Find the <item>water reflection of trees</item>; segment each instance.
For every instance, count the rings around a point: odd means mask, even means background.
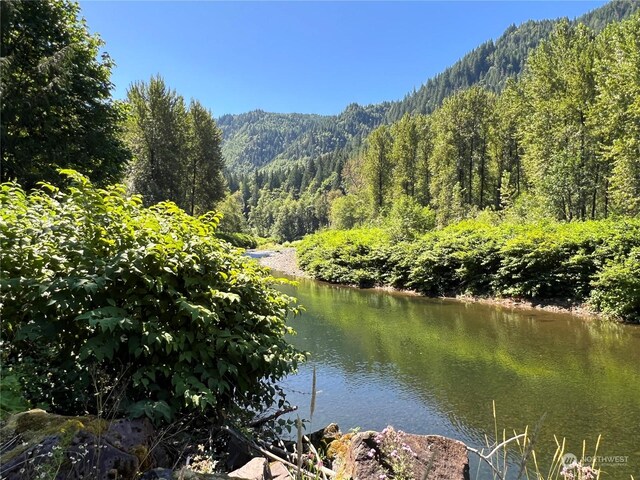
[[[640,423],[640,379],[637,368],[640,358],[640,329],[636,327],[582,320],[568,315],[537,311],[515,311],[502,307],[390,294],[385,292],[360,290],[303,281],[294,293],[308,310],[294,324],[299,333],[295,341],[299,346],[313,352],[315,361],[337,366],[349,375],[357,375],[395,372],[396,377],[387,381],[400,382],[427,402],[437,402],[436,408],[449,416],[452,424],[461,423],[478,434],[492,425],[491,403],[494,399],[498,406],[500,423],[509,429],[533,425],[546,413],[541,438],[552,439],[553,434],[567,437],[576,446],[583,438],[593,443],[599,433],[604,435],[603,451],[631,455],[635,429]]]

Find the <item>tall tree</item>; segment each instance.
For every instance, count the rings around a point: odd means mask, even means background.
[[[612,169],[610,177],[611,205],[614,212],[634,215],[640,213],[640,43],[639,39],[640,25],[640,14],[635,14],[632,18],[618,24],[612,24],[598,36],[596,43],[595,77],[597,94],[592,117],[592,124],[601,137],[600,150],[608,166]],[[608,205],[608,196],[605,200],[605,212]]]
[[[494,120],[491,126],[490,143],[491,155],[494,159],[496,171],[495,176],[497,183],[494,193],[494,206],[496,210],[505,206],[521,193],[525,183],[521,159],[522,149],[519,134],[524,115],[522,91],[519,85],[511,78],[507,82],[503,91],[497,100]]]
[[[129,180],[132,190],[143,195],[146,202],[151,204],[167,200],[173,201],[182,208],[188,209],[188,196],[186,192],[187,178],[187,162],[189,155],[189,139],[188,116],[183,97],[167,87],[161,76],[151,78],[150,83],[136,82],[128,89],[128,99],[132,112],[127,125],[127,141],[134,155],[132,166],[129,176]]]
[[[605,173],[596,155],[596,144],[594,132],[587,120],[595,98],[595,90],[593,74],[593,33],[583,25],[573,26],[565,21],[559,24],[548,41],[544,42],[529,58],[523,84],[527,121],[523,123],[523,161],[535,192],[564,220],[595,218],[598,212],[598,200],[602,196]]]
[[[415,194],[416,198],[421,205],[426,206],[430,204],[432,200],[431,184],[433,173],[432,162],[431,158],[433,153],[433,134],[431,124],[431,117],[424,115],[420,115],[416,117],[416,127],[418,136],[417,157],[416,193]]]
[[[375,213],[379,213],[390,200],[393,174],[392,165],[390,159],[392,140],[388,127],[383,125],[374,130],[368,138],[368,146],[365,153],[364,162],[364,168],[368,186],[370,190],[373,203],[373,209]]]
[[[416,187],[418,180],[418,147],[419,139],[416,120],[406,113],[400,120],[391,126],[391,134],[393,138],[393,143],[390,156],[394,166],[394,190],[398,194],[414,197],[416,193]]]
[[[475,207],[482,209],[492,204],[496,185],[495,172],[489,152],[489,142],[490,126],[493,122],[496,98],[494,94],[479,87],[472,87],[453,96],[446,100],[443,105],[433,116],[434,143],[432,160],[434,173],[432,184],[436,203],[441,210],[454,208],[448,203],[458,198],[468,207]]]
[[[1,122],[0,155],[0,181],[16,179],[27,189],[42,180],[54,183],[58,181],[57,168],[75,168],[100,185],[119,179],[129,155],[120,138],[121,124],[124,117],[124,107],[112,100],[110,94],[110,75],[113,62],[105,52],[98,58],[102,43],[98,36],[89,34],[86,24],[79,17],[79,4],[66,0],[34,1],[18,0],[3,0],[0,4],[1,13],[0,82]]]
[[[189,109],[190,145],[188,161],[188,174],[189,178],[188,195],[188,205],[190,214],[202,213],[213,209],[216,202],[224,198],[226,190],[223,174],[224,162],[221,151],[222,135],[214,120],[210,111],[206,109],[196,100],[192,100]]]

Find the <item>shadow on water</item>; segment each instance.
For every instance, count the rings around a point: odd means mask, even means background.
[[[593,452],[598,435],[603,434],[599,455],[629,457],[624,461],[603,465],[603,478],[627,478],[640,473],[640,328],[606,322],[588,321],[568,315],[535,310],[525,311],[487,305],[425,298],[372,290],[361,290],[301,279],[297,287],[283,286],[285,292],[296,297],[307,311],[290,322],[298,334],[290,339],[298,348],[311,352],[310,360],[300,371],[283,382],[292,403],[300,405],[300,414],[308,416],[312,366],[316,365],[318,395],[311,429],[319,428],[335,420],[344,431],[355,427],[380,430],[388,424],[413,433],[443,435],[459,439],[474,447],[483,446],[485,434],[493,438],[492,400],[496,402],[499,429],[523,431],[525,426],[533,427],[545,416],[538,438],[538,458],[551,458],[555,449],[554,436],[567,439],[567,450],[580,456],[584,438],[588,454]]]

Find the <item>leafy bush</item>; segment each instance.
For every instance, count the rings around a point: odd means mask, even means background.
[[[640,219],[625,219],[564,223],[542,221],[528,224],[504,222],[496,225],[491,221],[467,220],[427,233],[413,241],[399,241],[389,230],[364,228],[344,231],[328,231],[306,237],[299,246],[298,253],[301,267],[317,278],[333,282],[365,285],[384,284],[411,289],[432,296],[464,294],[523,297],[533,299],[561,299],[575,301],[591,300],[591,304],[607,314],[631,321],[639,321],[637,289],[640,273],[635,259],[640,251]]]
[[[232,245],[240,248],[251,249],[257,248],[258,242],[256,238],[249,234],[236,232],[232,233],[217,232],[217,237],[231,244]]]
[[[330,207],[330,223],[333,228],[340,229],[348,229],[364,223],[371,215],[369,203],[366,198],[352,194],[348,194],[334,199]]]
[[[235,409],[256,408],[271,403],[280,394],[275,382],[293,370],[302,356],[284,340],[291,331],[284,318],[295,309],[293,301],[273,288],[273,280],[262,268],[214,235],[219,217],[212,213],[199,218],[190,217],[170,202],[144,209],[140,196],[126,197],[123,185],[97,190],[87,179],[74,171],[64,171],[73,184],[64,193],[47,184],[27,195],[17,184],[3,184],[0,193],[0,241],[4,250],[1,268],[2,339],[8,365],[31,373],[21,380],[28,399],[64,414],[87,408],[92,409],[97,384],[120,388],[120,407],[133,416],[143,415],[168,420],[178,413],[196,411],[213,417]]]
[[[474,221],[463,221],[422,238],[423,252],[416,260],[410,271],[408,286],[427,295],[450,295],[458,293],[477,294],[485,294],[491,291],[491,275],[495,273],[500,263],[499,250],[503,238],[511,233],[511,228],[498,229],[491,225]]]
[[[316,278],[336,283],[356,284],[365,287],[369,287],[382,282],[381,272],[385,271],[389,247],[387,234],[381,229],[369,228],[363,228],[345,231],[335,230],[329,230],[305,237],[297,247],[299,265]]]
[[[21,412],[26,410],[29,408],[29,404],[24,397],[20,384],[19,379],[15,374],[11,374],[7,375],[7,372],[3,372],[0,376],[0,420],[11,414]]]
[[[434,211],[427,207],[421,205],[412,197],[405,195],[400,195],[393,203],[385,219],[385,226],[393,241],[401,241],[414,239],[417,235],[422,234],[434,228],[436,223],[436,216]]]
[[[610,315],[631,321],[640,322],[640,248],[635,247],[626,258],[619,258],[610,262],[597,274],[593,284],[590,301],[598,309]]]

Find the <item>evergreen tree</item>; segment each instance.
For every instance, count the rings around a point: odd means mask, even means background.
[[[58,168],[73,168],[83,173],[96,183],[101,185],[119,180],[129,155],[120,138],[121,125],[125,115],[123,106],[111,99],[110,75],[113,62],[105,52],[98,58],[102,42],[96,35],[90,35],[84,22],[79,17],[79,4],[66,0],[46,1],[4,0],[0,2],[1,30],[0,107],[2,112],[0,147],[0,181],[16,180],[27,189],[34,187],[38,181],[59,182]]]
[[[143,195],[145,201],[150,204],[170,200],[185,210],[189,210],[190,204],[187,192],[188,181],[192,178],[188,176],[187,163],[189,156],[189,128],[188,115],[183,97],[167,87],[161,76],[151,78],[149,83],[137,82],[130,87],[127,94],[132,113],[127,125],[127,142],[135,157],[129,175],[129,180],[132,190]]]

